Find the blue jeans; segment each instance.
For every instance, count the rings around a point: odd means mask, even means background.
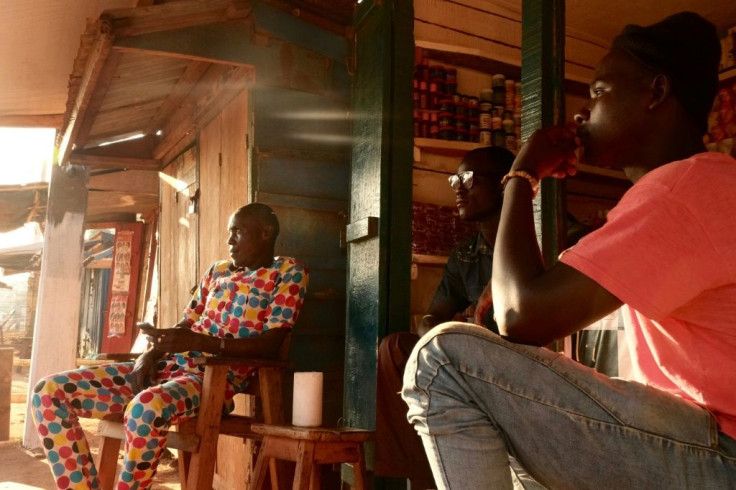
[[[550,489],[669,489],[736,489],[736,441],[718,431],[716,421],[707,410],[677,397],[636,383],[607,377],[548,349],[510,343],[485,329],[469,324],[452,322],[434,329],[417,344],[407,365],[402,396],[409,406],[408,418],[422,438],[439,489],[513,489],[509,468],[509,455],[513,456],[536,481]]]

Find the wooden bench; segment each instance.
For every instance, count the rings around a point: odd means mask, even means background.
[[[181,489],[198,490],[211,488],[214,474],[218,438],[220,434],[258,440],[262,437],[251,429],[255,421],[273,424],[283,424],[285,420],[283,397],[283,378],[291,363],[287,360],[291,334],[282,343],[279,360],[216,357],[216,356],[196,358],[194,363],[205,366],[203,387],[198,415],[173,427],[168,436],[167,447],[180,450],[179,468]],[[256,372],[247,392],[256,396],[260,409],[256,417],[222,414],[228,370],[232,366],[256,368]],[[117,469],[117,460],[124,434],[121,414],[101,421],[97,432],[102,436],[98,461],[99,482],[103,490],[111,490],[114,486]],[[278,482],[288,480],[288,469],[274,463],[269,465],[272,487],[279,488]]]

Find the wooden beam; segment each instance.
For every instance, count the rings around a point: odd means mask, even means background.
[[[4,115],[0,116],[0,126],[5,127],[18,127],[41,128],[51,128],[60,129],[63,123],[63,114],[41,114],[39,115]]]
[[[91,52],[87,60],[85,69],[76,99],[72,108],[67,126],[64,130],[57,157],[57,162],[64,165],[67,161],[79,134],[98,80],[103,70],[106,61],[110,53],[114,38],[113,30],[109,22],[98,21],[97,35]]]
[[[76,165],[89,166],[97,168],[122,168],[142,170],[157,170],[161,168],[161,161],[158,159],[132,158],[122,157],[102,156],[84,153],[72,152],[68,159],[68,162]]]
[[[347,40],[345,31],[337,35],[322,28],[316,27],[314,23],[302,18],[300,9],[295,9],[300,15],[289,14],[280,9],[261,2],[255,2],[254,7],[254,13],[256,30],[260,33],[267,33],[271,36],[303,48],[311,50],[339,63],[344,63],[349,55],[348,48],[349,44]]]
[[[111,50],[106,60],[92,89],[83,120],[78,121],[79,129],[73,142],[74,146],[81,148],[85,147],[88,138],[93,125],[100,110],[117,70],[122,54]]]
[[[343,38],[348,38],[349,34],[347,25],[339,22],[335,22],[324,15],[315,12],[320,12],[321,8],[319,7],[311,11],[294,6],[293,1],[277,0],[263,0],[255,5],[256,10],[261,5],[265,5],[274,7],[286,13],[287,12],[293,17],[301,20],[314,26],[316,26],[323,30],[337,35]],[[352,18],[348,23],[348,25],[352,22]]]
[[[190,96],[170,118],[167,125],[163,130],[163,137],[161,142],[153,152],[154,158],[161,159],[183,139],[190,137],[214,117],[236,96],[251,85],[254,79],[254,70],[250,67],[213,65],[202,78],[196,89],[192,91]]]
[[[160,107],[157,113],[152,119],[144,131],[145,134],[152,134],[159,130],[178,108],[180,107],[209,67],[209,64],[199,61],[192,61],[187,67],[182,75],[179,79],[166,100]]]
[[[250,2],[227,0],[213,0],[211,1],[180,1],[140,8],[111,10],[105,12],[102,17],[111,22],[117,35],[121,37],[132,36],[207,24],[247,18],[251,13]]]
[[[126,192],[133,194],[147,194],[158,195],[159,191],[159,179],[158,170],[123,170],[119,171],[112,171],[100,172],[99,174],[90,176],[89,186],[89,190]]]
[[[116,52],[142,54],[194,61],[195,62],[204,62],[212,64],[218,64],[234,66],[252,66],[251,64],[235,61],[221,59],[193,54],[173,52],[165,49],[155,49],[140,47],[120,45],[115,45],[113,48]]]

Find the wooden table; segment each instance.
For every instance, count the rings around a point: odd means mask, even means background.
[[[263,436],[263,442],[257,459],[252,490],[259,490],[263,488],[269,462],[273,459],[279,459],[297,462],[293,486],[293,490],[319,490],[321,486],[321,464],[353,463],[355,472],[355,489],[360,490],[367,489],[367,478],[365,465],[364,442],[373,439],[375,434],[373,431],[349,428],[279,426],[263,424],[253,424],[252,431]]]

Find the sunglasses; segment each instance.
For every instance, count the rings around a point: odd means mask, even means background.
[[[449,176],[448,180],[451,188],[456,191],[460,188],[461,184],[466,190],[470,190],[472,188],[474,181],[474,175],[479,176],[483,174],[475,174],[473,170],[468,170]]]

